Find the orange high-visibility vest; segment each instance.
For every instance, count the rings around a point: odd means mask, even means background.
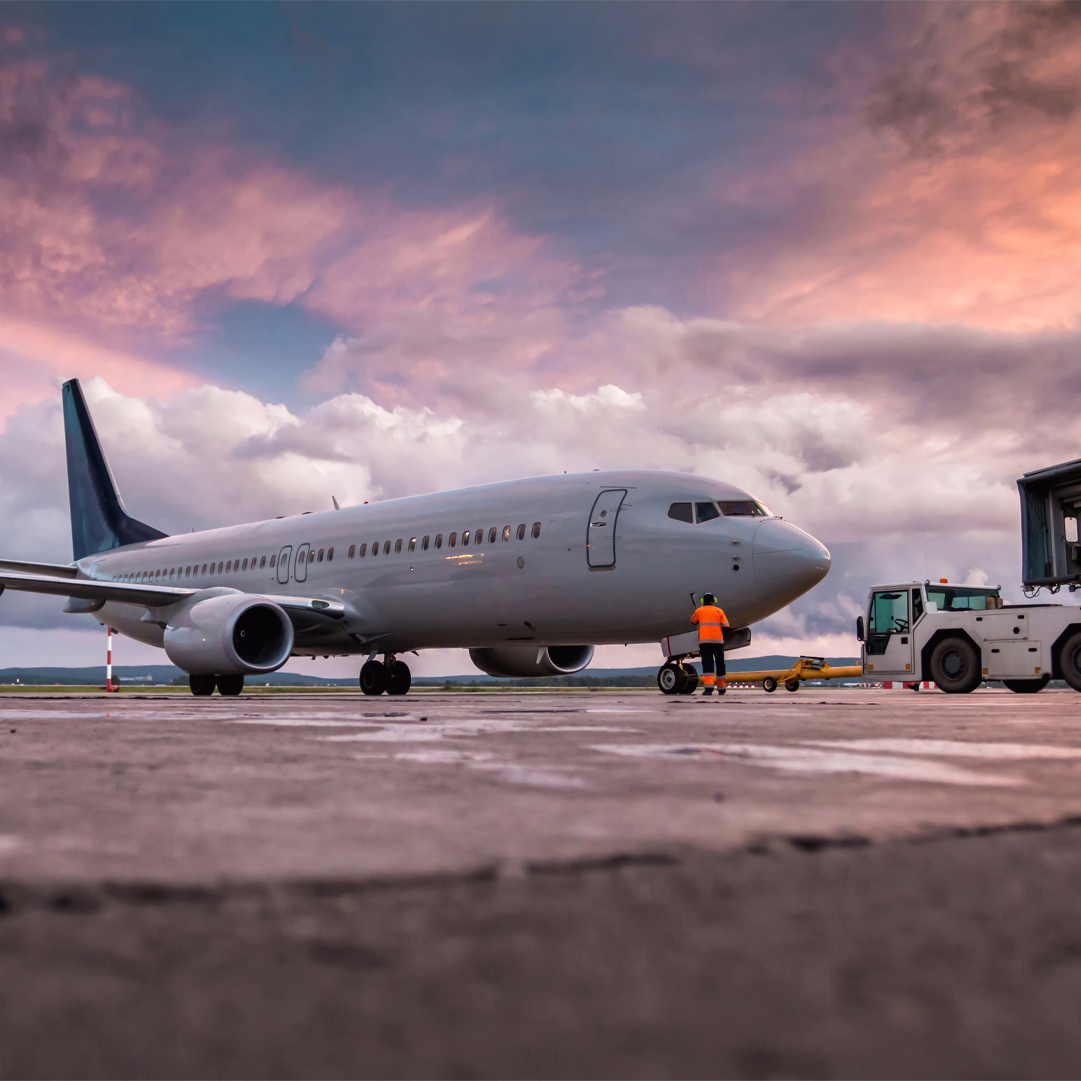
[[[703,605],[696,609],[691,618],[691,622],[697,624],[699,629],[699,643],[723,643],[723,627],[729,626],[727,618],[722,609],[715,605]]]

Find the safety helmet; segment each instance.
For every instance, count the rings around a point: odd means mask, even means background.
[[[703,604],[708,605],[712,605],[716,603],[716,597],[711,593],[706,593],[703,597]]]

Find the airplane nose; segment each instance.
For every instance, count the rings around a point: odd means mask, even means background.
[[[755,576],[759,583],[798,588],[801,592],[809,589],[823,579],[829,571],[831,563],[830,553],[822,544],[809,534],[786,522],[770,520],[762,523],[755,534],[752,548]]]

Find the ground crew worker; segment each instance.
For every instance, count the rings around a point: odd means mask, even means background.
[[[699,649],[702,661],[703,672],[704,696],[712,695],[715,685],[720,695],[726,694],[725,676],[726,672],[723,648],[723,628],[730,626],[725,613],[716,603],[716,598],[710,593],[705,593],[701,606],[696,609],[691,618],[691,622],[698,625]]]

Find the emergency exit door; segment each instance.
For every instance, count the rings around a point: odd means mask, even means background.
[[[602,491],[596,499],[590,517],[587,535],[587,565],[592,568],[614,567],[616,561],[615,544],[615,536],[616,522],[620,507],[627,493],[626,489]]]

